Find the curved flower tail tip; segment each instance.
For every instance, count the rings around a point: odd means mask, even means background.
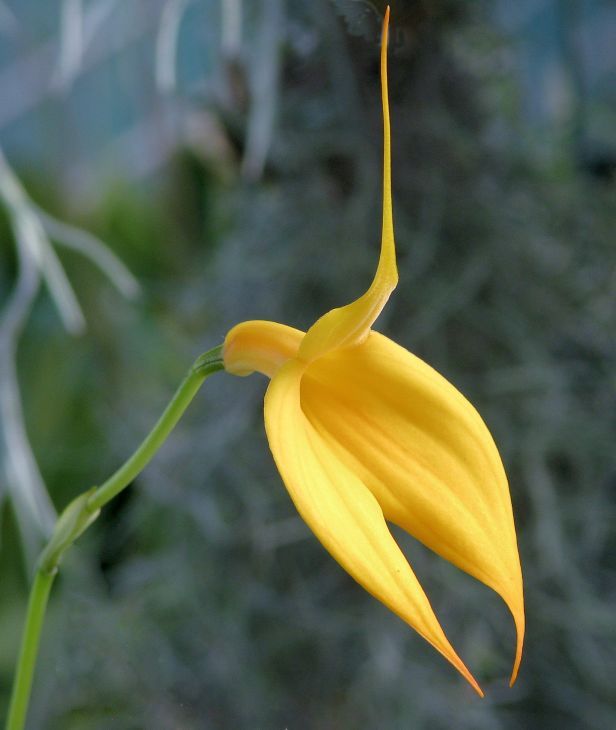
[[[510,606],[514,620],[517,634],[516,651],[512,673],[510,678],[509,687],[513,686],[517,678],[522,657],[525,631],[525,620],[524,609],[523,606],[514,612]]]
[[[398,281],[393,223],[391,184],[391,144],[390,121],[388,97],[387,55],[390,9],[387,5],[382,34],[381,57],[380,62],[383,123],[383,200],[382,223],[382,238],[380,259],[373,286],[380,284],[385,288],[390,287],[389,292],[393,291]]]
[[[448,641],[419,582],[388,528],[381,508],[375,497],[353,469],[346,464],[339,445],[329,439],[320,422],[318,405],[304,386],[307,365],[297,360],[291,360],[280,369],[270,383],[265,400],[265,424],[269,443],[275,462],[292,499],[301,516],[333,558],[362,586],[413,628],[450,662],[482,697],[481,688]]]
[[[300,347],[299,357],[305,362],[309,362],[333,349],[355,345],[363,341],[388,300],[398,281],[394,236],[391,191],[391,154],[387,72],[387,58],[389,6],[385,15],[382,34],[381,61],[381,77],[383,120],[383,215],[381,249],[377,270],[371,285],[365,294],[350,304],[330,311],[321,317],[309,330]]]

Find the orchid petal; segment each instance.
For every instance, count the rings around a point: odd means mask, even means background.
[[[381,75],[384,141],[383,186],[383,213],[381,251],[377,270],[371,285],[365,294],[353,302],[345,306],[333,309],[321,317],[309,330],[300,347],[299,356],[306,363],[334,349],[351,346],[359,343],[367,337],[371,326],[377,318],[388,300],[398,281],[393,225],[391,190],[391,173],[390,128],[387,77],[387,54],[389,7],[384,18],[381,52]]]
[[[518,635],[516,656],[511,681],[515,680],[520,662],[524,632],[523,588],[512,509],[507,480],[498,451],[485,424],[475,409],[455,387],[423,361],[382,335],[372,332],[363,344],[320,359],[309,366],[303,380],[302,397],[307,416],[337,456],[371,491],[382,508],[386,519],[400,526],[441,556],[494,589],[505,601],[513,615]]]
[[[422,588],[388,529],[379,503],[354,470],[345,464],[336,451],[322,436],[319,425],[305,415],[312,411],[311,393],[303,394],[303,377],[306,366],[301,361],[291,360],[280,369],[270,383],[265,400],[265,422],[268,439],[278,469],[299,513],[324,546],[346,571],[368,591],[411,626],[453,664],[481,696],[480,687],[447,640]]]

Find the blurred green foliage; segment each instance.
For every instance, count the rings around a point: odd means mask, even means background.
[[[614,488],[615,396],[616,374],[613,224],[616,189],[611,178],[597,178],[578,166],[566,139],[548,159],[528,157],[505,45],[488,23],[483,3],[436,2],[392,9],[398,42],[390,60],[395,216],[401,283],[377,327],[443,372],[475,403],[497,438],[510,477],[526,584],[528,635],[520,679],[511,691],[506,685],[514,639],[511,619],[496,596],[401,534],[397,534],[451,638],[488,693],[482,702],[423,641],[360,589],[328,556],[298,518],[269,456],[260,414],[264,382],[217,375],[206,386],[152,466],[110,507],[68,557],[53,597],[36,680],[30,727],[39,730],[154,730],[239,727],[335,730],[357,728],[604,730],[614,724],[616,658]],[[193,113],[217,116],[232,154],[221,161],[196,145],[177,154],[158,181],[142,187],[118,180],[78,222],[107,240],[141,280],[146,293],[137,304],[125,304],[84,261],[62,255],[89,318],[89,333],[76,341],[63,334],[46,297],[40,297],[20,348],[19,368],[32,444],[57,507],[110,474],[145,434],[195,355],[221,341],[230,326],[246,318],[267,318],[305,328],[321,313],[363,292],[374,268],[380,230],[380,120],[377,48],[332,5],[289,3],[282,38],[276,131],[262,176],[245,182],[239,164],[249,120],[244,106],[197,106]],[[0,691],[6,704],[27,586],[10,512],[2,515],[0,622]],[[70,206],[52,195],[53,182],[37,179],[29,188],[62,216]],[[2,253],[10,256],[3,226]]]

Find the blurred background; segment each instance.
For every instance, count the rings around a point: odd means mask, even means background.
[[[616,215],[616,3],[612,0],[392,0],[390,87],[393,140],[393,189],[401,284],[376,326],[444,373],[477,405],[499,444],[510,479],[525,577],[528,630],[521,675],[513,690],[506,686],[515,648],[512,621],[499,597],[396,531],[454,645],[487,691],[483,701],[423,640],[358,587],[329,557],[297,516],[270,457],[261,420],[265,379],[218,376],[208,382],[151,466],[111,505],[67,557],[48,611],[28,727],[34,730],[182,730],[218,728],[501,730],[605,730],[616,726],[616,455],[616,261],[613,238]],[[108,477],[148,432],[193,359],[241,320],[263,317],[306,329],[320,314],[361,294],[372,277],[380,239],[381,145],[378,56],[384,2],[361,0],[55,0],[0,1],[0,432],[2,436],[0,547],[0,716],[6,709],[33,561],[55,515],[73,496]]]

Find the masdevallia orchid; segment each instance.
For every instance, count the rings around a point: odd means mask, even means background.
[[[387,68],[388,9],[384,22],[381,55],[381,75],[384,136],[383,215],[380,258],[374,280],[365,294],[350,304],[327,312],[306,332],[265,320],[240,323],[227,334],[224,347],[225,370],[239,376],[258,371],[271,378],[265,399],[265,427],[274,460],[299,513],[327,550],[354,579],[424,637],[459,670],[480,695],[480,687],[448,641],[417,578],[387,527],[387,521],[398,525],[447,560],[491,587],[502,597],[513,615],[517,632],[517,647],[511,681],[515,680],[521,659],[524,629],[523,585],[508,483],[497,448],[479,413],[451,383],[420,359],[371,328],[398,281],[392,216]]]

